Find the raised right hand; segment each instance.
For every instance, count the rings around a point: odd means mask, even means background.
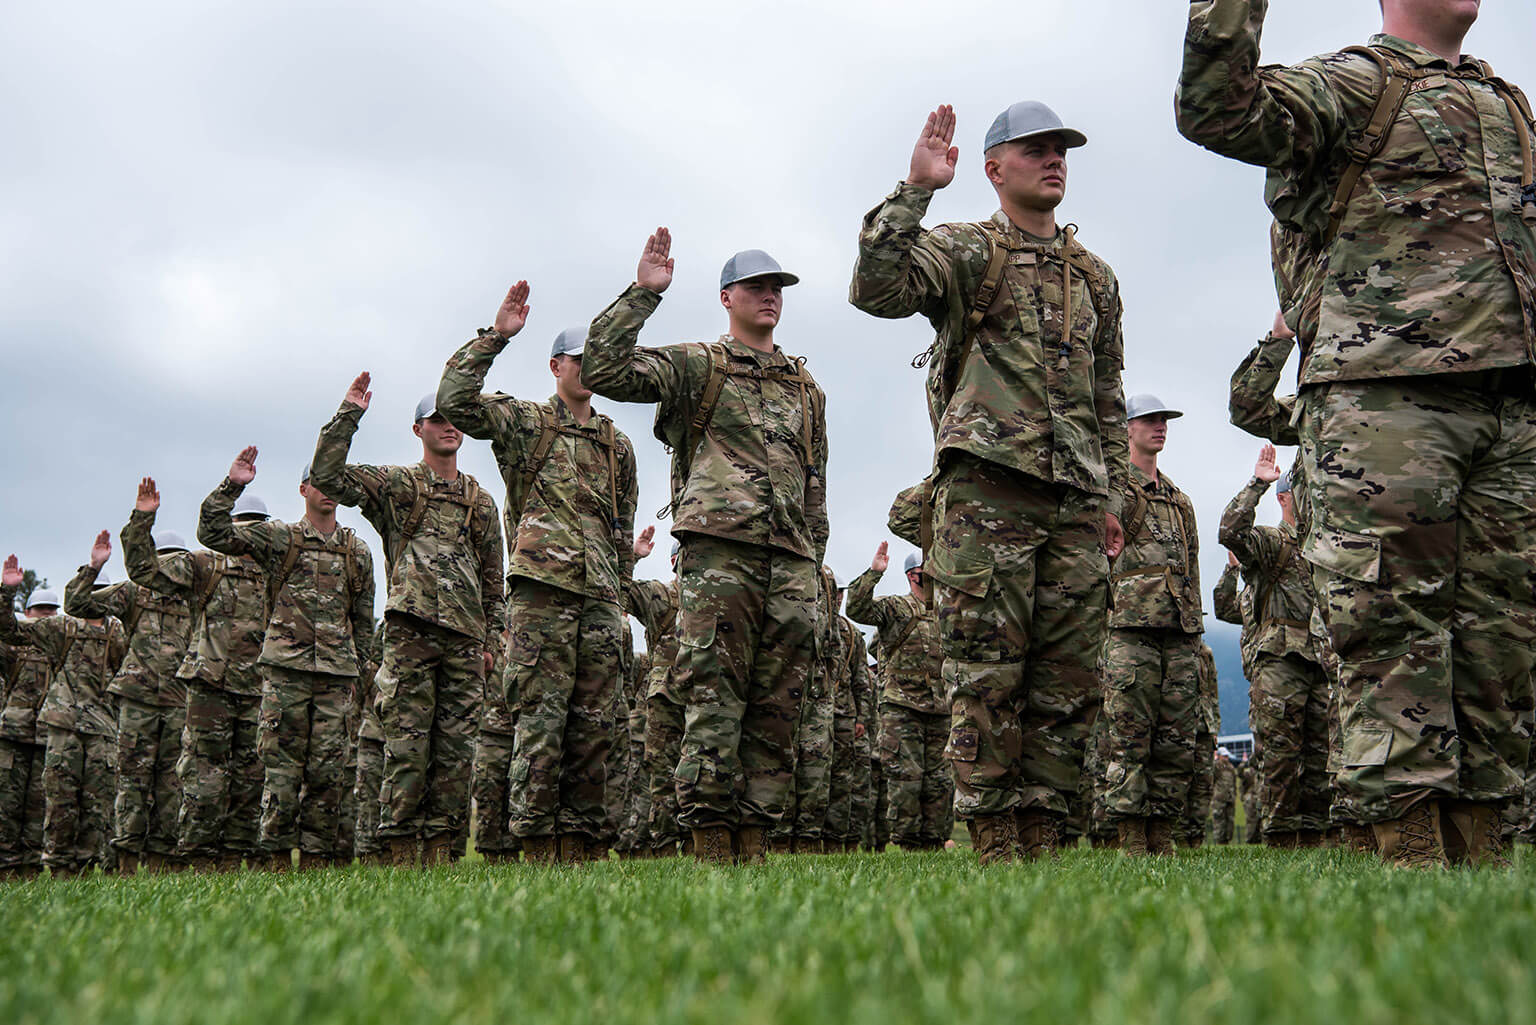
[[[675,262],[670,256],[671,239],[669,230],[665,227],[658,227],[655,233],[649,237],[637,267],[636,284],[659,294],[665,291],[672,282]]]
[[[255,479],[256,475],[255,461],[259,450],[254,446],[247,446],[237,456],[230,468],[228,477],[231,482],[241,485],[247,485]]]
[[[945,187],[954,179],[959,150],[952,146],[956,120],[951,105],[941,105],[930,113],[913,151],[906,181],[911,184],[937,190]]]
[[[881,542],[871,562],[871,569],[882,574],[889,568],[888,542]]]
[[[656,527],[652,525],[643,529],[637,536],[633,545],[633,551],[636,556],[641,559],[648,557],[654,549],[654,538]]]
[[[1266,444],[1262,449],[1255,466],[1254,477],[1266,483],[1273,483],[1279,479],[1281,472],[1277,464],[1276,448],[1271,444]]]
[[[112,553],[111,537],[109,531],[104,530],[99,533],[91,550],[90,563],[92,567],[99,570],[110,558]]]
[[[160,499],[154,479],[150,477],[144,477],[138,488],[135,510],[143,512],[156,512],[160,505]]]
[[[344,402],[357,406],[366,411],[369,407],[371,399],[371,393],[369,389],[371,382],[371,374],[365,370],[357,376],[344,397]]]
[[[0,572],[0,586],[11,588],[20,586],[24,580],[24,574],[16,554],[11,554],[4,561],[3,568]]]
[[[509,291],[499,307],[492,327],[502,338],[512,338],[525,326],[530,310],[527,301],[530,293],[530,289],[526,280],[519,280]]]

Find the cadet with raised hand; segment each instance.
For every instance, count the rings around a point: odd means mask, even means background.
[[[199,869],[237,869],[243,857],[257,854],[263,769],[256,749],[261,685],[257,665],[268,617],[265,573],[253,558],[202,551],[157,550],[154,527],[161,499],[152,478],[142,479],[133,511],[121,534],[128,577],[140,588],[185,602],[194,616],[194,633],[174,676],[186,692],[181,754],[175,766],[181,790],[175,854]],[[233,510],[234,523],[252,523],[267,519],[265,504],[254,495],[242,495]]]
[[[637,349],[637,335],[673,279],[670,232],[660,227],[647,241],[633,284],[594,320],[583,377],[595,392],[622,401],[659,403],[655,433],[672,448],[672,533],[681,540],[679,642],[674,684],[689,706],[681,756],[676,771],[681,824],[692,830],[696,856],[708,862],[761,861],[766,853],[766,831],[781,819],[792,793],[797,725],[814,653],[817,577],[827,538],[825,397],[800,358],[790,357],[774,342],[786,288],[799,281],[762,250],[745,250],[727,259],[720,276],[720,301],[728,316],[728,332],[716,341]]]
[[[56,876],[75,874],[97,865],[108,871],[113,865],[112,835],[116,753],[116,725],[109,685],[128,652],[127,634],[119,620],[111,616],[80,618],[69,615],[17,620],[11,613],[15,592],[25,576],[15,555],[6,558],[0,580],[0,640],[33,646],[46,656],[50,671],[47,692],[35,721],[47,728],[42,782],[45,802],[41,864]]]
[[[1198,573],[1198,534],[1193,505],[1157,465],[1165,445],[1168,420],[1184,415],[1148,393],[1128,399],[1131,472],[1122,498],[1124,547],[1112,564],[1110,630],[1104,656],[1104,711],[1108,725],[1109,756],[1105,770],[1106,808],[1118,831],[1120,848],[1126,855],[1171,854],[1174,827],[1183,816],[1191,783],[1198,768],[1196,746],[1200,723],[1202,605]]]
[[[594,410],[581,376],[585,328],[565,329],[554,339],[549,364],[557,389],[549,401],[537,402],[481,392],[493,360],[526,323],[528,286],[521,281],[509,291],[490,326],[448,359],[436,403],[448,421],[472,437],[489,440],[508,490],[504,508],[510,552],[507,620],[510,627],[508,703],[517,705],[516,746],[511,770],[510,829],[530,862],[583,862],[604,855],[606,766],[613,733],[614,689],[619,686],[623,590],[633,571],[633,524],[638,492],[634,448],[609,417]]]
[[[4,669],[4,693],[0,711],[0,879],[9,874],[24,876],[35,874],[41,863],[45,802],[43,784],[46,732],[39,733],[36,716],[45,696],[51,669],[45,652],[29,644],[0,643]],[[60,596],[48,588],[37,588],[30,596],[23,617],[28,620],[49,618],[59,614]],[[0,615],[9,615],[9,609],[0,609]]]
[[[113,843],[121,872],[132,875],[141,858],[150,870],[181,867],[177,851],[182,789],[176,771],[181,755],[187,705],[187,686],[177,673],[192,641],[197,616],[188,591],[158,591],[129,580],[98,588],[93,585],[112,551],[109,533],[101,532],[89,560],[65,588],[65,612],[85,618],[117,617],[128,632],[129,652],[109,689],[116,699],[117,737]],[[162,529],[150,542],[156,554],[188,555],[187,545],[176,532]],[[138,516],[145,492],[142,486],[133,516]]]
[[[904,568],[909,594],[876,598],[873,590],[889,567],[888,542],[880,542],[869,569],[853,580],[849,589],[848,616],[856,622],[878,628],[881,640],[879,749],[887,792],[887,821],[891,841],[906,850],[940,849],[949,837],[954,793],[952,769],[945,753],[950,724],[944,690],[940,641],[934,608],[932,583],[925,577],[920,553],[908,555]]]
[[[986,135],[983,167],[1002,207],[989,221],[923,230],[920,221],[935,191],[952,182],[958,158],[953,110],[943,105],[930,115],[913,152],[908,177],[864,222],[850,299],[861,310],[887,318],[924,314],[938,334],[929,352],[928,400],[935,437],[932,545],[923,571],[934,578],[947,693],[954,713],[948,754],[954,763],[957,815],[966,820],[983,864],[1020,858],[1020,828],[1051,847],[1078,787],[1086,738],[1099,706],[1098,661],[1107,597],[1105,552],[1119,551],[1118,502],[1126,467],[1120,297],[1112,270],[1056,223],[1055,210],[1065,196],[1068,151],[1087,142],[1041,102],[1020,102],[999,114]]]
[[[342,505],[357,506],[379,534],[386,554],[387,597],[377,681],[379,719],[385,742],[378,833],[393,866],[413,866],[420,843],[425,864],[442,864],[461,854],[453,842],[467,831],[473,751],[484,690],[503,625],[502,535],[493,498],[456,465],[463,433],[437,410],[436,394],[423,397],[416,405],[412,431],[421,442],[422,458],[416,464],[376,466],[346,462],[352,438],[371,401],[371,376],[363,371],[350,386],[336,415],[320,432],[311,472],[313,485]]]
[[[227,476],[202,503],[197,539],[217,552],[256,559],[266,576],[269,618],[258,663],[263,682],[258,745],[264,767],[260,843],[270,871],[288,871],[294,847],[300,850],[300,868],[322,867],[351,853],[335,850],[345,776],[348,713],[373,626],[374,579],[372,558],[365,543],[350,529],[336,523],[335,501],[311,484],[307,467],[298,488],[305,503],[304,519],[292,524],[277,520],[235,524],[230,512],[256,474],[256,447],[241,450]]]
[[[1300,551],[1308,562],[1338,670],[1344,716],[1339,781],[1350,807],[1372,824],[1384,861],[1408,867],[1506,863],[1499,834],[1500,809],[1520,794],[1528,749],[1536,639],[1536,414],[1532,362],[1536,341],[1536,125],[1524,95],[1460,48],[1480,9],[1475,0],[1382,0],[1383,29],[1370,43],[1287,67],[1261,64],[1259,50],[1266,0],[1205,0],[1191,4],[1176,106],[1180,133],[1215,152],[1269,169],[1265,195],[1280,227],[1295,241],[1287,276],[1301,283],[1285,307],[1301,349],[1298,427],[1307,508]]]

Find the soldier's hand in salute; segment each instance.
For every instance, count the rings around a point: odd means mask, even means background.
[[[495,332],[503,338],[511,338],[521,331],[526,323],[530,310],[527,302],[530,292],[527,280],[521,280],[509,289],[497,312],[493,325]]]
[[[0,573],[0,586],[11,588],[20,586],[24,579],[24,574],[16,554],[11,554],[4,561],[3,569]]]
[[[637,267],[636,284],[659,294],[665,291],[672,281],[676,261],[670,257],[671,236],[667,227],[658,227],[655,233],[649,237]]]
[[[371,382],[371,374],[365,370],[357,376],[349,388],[343,400],[366,411],[371,401],[371,391],[369,390]]]
[[[871,562],[871,569],[882,574],[889,568],[890,561],[888,551],[888,542],[881,542]]]
[[[1281,472],[1276,461],[1276,450],[1273,445],[1267,444],[1262,448],[1255,466],[1254,477],[1266,483],[1273,483],[1279,479]]]
[[[959,149],[952,146],[956,120],[951,105],[942,105],[930,113],[912,154],[907,183],[937,190],[947,186],[954,179]]]
[[[1228,565],[1234,567],[1239,566],[1239,561],[1236,555],[1231,550],[1227,550],[1227,555]]]
[[[1277,311],[1274,323],[1271,329],[1271,335],[1277,338],[1294,340],[1296,336],[1287,324],[1284,318],[1284,310]]]
[[[642,530],[636,537],[633,546],[633,553],[640,559],[648,557],[654,549],[655,526],[651,525]]]
[[[109,531],[103,530],[98,535],[92,548],[90,558],[90,565],[94,568],[99,570],[110,558],[112,553],[112,545]]]
[[[160,499],[154,479],[150,477],[144,477],[138,487],[137,498],[134,507],[136,511],[145,512],[156,512],[160,505]]]
[[[248,446],[239,453],[230,468],[228,475],[229,481],[243,486],[252,482],[256,476],[255,462],[258,452],[256,446]]]
[[[1104,548],[1107,558],[1113,561],[1123,550],[1125,541],[1123,528],[1118,517],[1111,513],[1105,513],[1105,537]]]

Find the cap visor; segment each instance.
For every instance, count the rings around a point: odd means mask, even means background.
[[[1087,137],[1082,133],[1073,129],[1063,127],[1061,128],[1047,128],[1021,134],[1005,141],[1015,141],[1047,135],[1058,135],[1062,136],[1068,148],[1079,148],[1087,145]]]
[[[799,276],[783,271],[769,271],[761,273],[747,275],[730,280],[721,286],[723,288],[746,281],[769,277],[776,277],[780,279],[781,285],[786,287],[796,284],[800,281]]]

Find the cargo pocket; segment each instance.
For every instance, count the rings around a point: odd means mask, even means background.
[[[1343,763],[1346,768],[1356,768],[1385,765],[1390,754],[1393,733],[1389,730],[1371,729],[1354,730],[1345,738],[1342,746]]]
[[[7,772],[13,767],[14,761],[14,751],[7,745],[0,747],[0,773]]]
[[[504,676],[504,699],[509,712],[514,715],[520,711],[521,701],[531,693],[530,684],[535,677],[542,641],[529,631],[519,630],[513,632],[506,647],[507,666]]]
[[[977,760],[979,745],[979,730],[967,720],[953,723],[944,754],[950,761],[973,762]]]
[[[673,773],[675,779],[688,784],[696,784],[700,776],[701,767],[698,761],[692,758],[683,758],[679,762]]]
[[[717,629],[717,618],[712,614],[701,610],[685,609],[680,612],[678,620],[679,627],[678,640],[681,645],[696,649],[708,649],[714,646]]]
[[[1373,585],[1379,582],[1381,558],[1381,539],[1376,536],[1344,530],[1323,522],[1308,532],[1302,546],[1302,554],[1308,562],[1334,575]]]
[[[512,782],[518,784],[526,784],[531,774],[531,761],[526,757],[519,757],[513,760],[509,773],[509,777]]]
[[[939,543],[934,546],[931,558],[923,568],[926,575],[930,575],[946,586],[976,598],[984,598],[988,593],[993,572],[993,564],[960,554],[945,544]]]

